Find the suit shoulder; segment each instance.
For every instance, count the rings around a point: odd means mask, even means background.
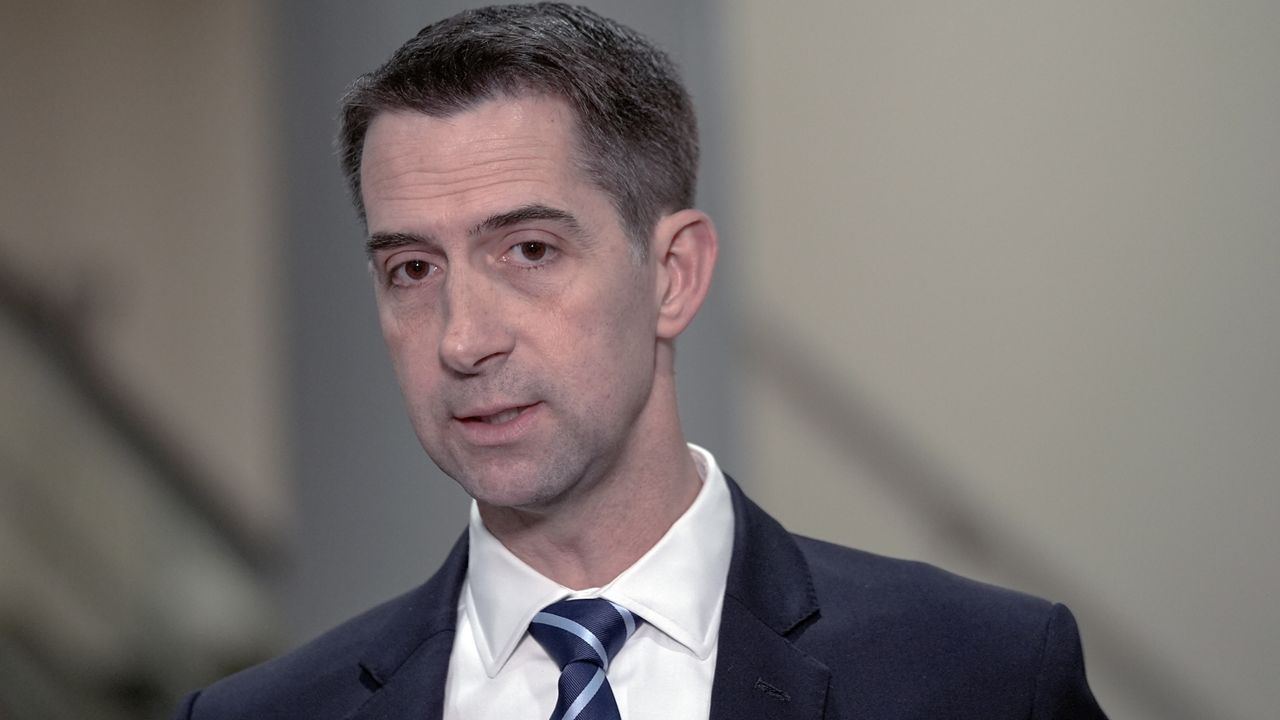
[[[797,535],[793,538],[808,562],[816,584],[834,590],[889,595],[900,601],[915,598],[960,603],[975,602],[982,606],[1029,612],[1041,617],[1050,611],[1052,605],[1049,601],[1017,591],[964,577],[923,562],[889,557]]]
[[[324,720],[344,717],[369,697],[369,693],[382,682],[379,678],[393,673],[427,642],[455,629],[458,596],[467,565],[467,534],[463,534],[438,571],[425,583],[344,622],[291,652],[226,678],[187,698],[176,717],[202,720],[263,719],[282,720]]]
[[[912,717],[1061,717],[1106,719],[1088,688],[1078,630],[1069,609],[1026,594],[961,577],[925,563],[890,558],[797,536],[796,542],[807,561],[819,611],[796,641],[835,672],[834,698],[843,706],[874,716],[889,699],[912,706]]]
[[[808,562],[824,620],[829,625],[843,625],[865,637],[868,633],[953,639],[975,650],[985,648],[1031,661],[1040,653],[1055,604],[1031,595],[966,578],[922,562],[887,557],[796,535],[795,540]]]
[[[388,627],[418,604],[419,587],[376,606],[338,625],[306,643],[282,655],[224,678],[201,691],[191,702],[190,718],[307,718],[317,720],[344,715],[365,699],[369,693],[359,660],[371,651],[376,638],[385,637]]]

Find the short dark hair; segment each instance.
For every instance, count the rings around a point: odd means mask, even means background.
[[[697,126],[692,104],[674,64],[665,53],[635,31],[584,8],[557,2],[472,9],[427,26],[398,49],[384,65],[356,80],[343,98],[339,150],[342,167],[360,219],[366,219],[359,177],[364,141],[370,123],[381,111],[410,110],[436,117],[449,117],[491,98],[536,93],[563,99],[575,112],[579,162],[592,181],[610,196],[627,233],[643,255],[655,221],[664,213],[693,206],[698,158]]]

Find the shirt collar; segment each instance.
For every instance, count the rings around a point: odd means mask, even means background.
[[[534,615],[550,603],[568,597],[605,597],[634,611],[650,625],[682,645],[700,659],[707,659],[716,644],[721,606],[732,550],[734,516],[726,481],[713,455],[692,443],[689,447],[704,482],[693,503],[649,551],[605,586],[574,592],[539,573],[513,554],[485,528],[473,500],[469,524],[470,556],[463,600],[485,670],[491,678],[498,674],[523,636]]]

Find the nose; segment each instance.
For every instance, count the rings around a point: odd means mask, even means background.
[[[450,273],[446,283],[444,315],[445,322],[439,349],[441,360],[445,366],[458,373],[466,375],[480,374],[506,356],[512,348],[513,335],[503,319],[496,293],[479,278],[463,273]]]

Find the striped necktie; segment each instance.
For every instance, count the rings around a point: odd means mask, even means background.
[[[623,607],[602,598],[561,601],[551,604],[534,616],[529,631],[561,668],[557,702],[550,720],[621,720],[616,702],[606,676],[609,664],[643,620]]]

